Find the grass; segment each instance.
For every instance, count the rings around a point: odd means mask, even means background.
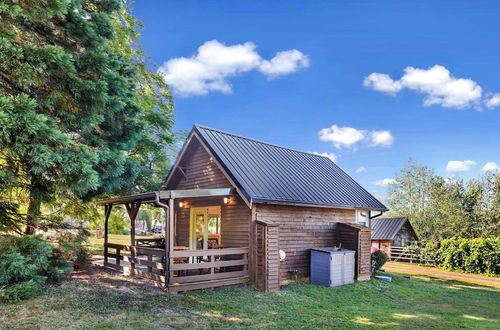
[[[65,327],[109,329],[136,328],[141,329],[172,328],[198,328],[202,329],[221,328],[361,328],[382,327],[387,328],[500,328],[498,317],[500,313],[500,293],[497,289],[448,281],[433,280],[423,277],[409,279],[393,274],[394,282],[390,283],[376,280],[335,288],[326,288],[309,284],[291,285],[275,293],[263,293],[243,288],[228,288],[213,290],[194,291],[184,294],[173,295],[165,294],[140,282],[101,270],[94,269],[89,272],[76,273],[71,280],[58,287],[50,288],[39,298],[12,305],[0,305],[0,326],[8,328],[60,328]]]
[[[88,246],[90,250],[93,254],[102,256],[103,252],[103,248],[104,240],[103,238],[97,238],[94,236],[89,237],[89,246]],[[131,243],[130,239],[130,235],[115,234],[109,234],[108,239],[109,243],[112,243],[126,245],[130,245]],[[152,238],[156,236],[150,235],[148,236],[136,236],[137,239],[144,238]]]

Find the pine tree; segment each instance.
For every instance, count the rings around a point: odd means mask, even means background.
[[[146,162],[148,155],[158,153],[161,148],[154,142],[168,143],[171,124],[171,99],[167,99],[169,118],[159,118],[165,111],[155,112],[156,105],[166,100],[159,100],[146,106],[140,102],[139,87],[141,81],[138,65],[114,46],[117,41],[113,22],[124,5],[116,0],[54,0],[20,1],[7,0],[0,3],[0,178],[15,178],[11,192],[22,205],[25,197],[26,234],[34,233],[40,221],[42,204],[64,196],[86,199],[99,194],[133,190],[139,176],[147,171]],[[152,128],[161,134],[153,134]],[[139,156],[133,157],[132,152]]]

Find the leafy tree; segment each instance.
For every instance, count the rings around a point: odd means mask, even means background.
[[[489,236],[500,235],[500,173],[489,173],[480,178],[466,181],[457,178],[445,179],[435,174],[434,170],[425,166],[421,165],[410,159],[405,166],[396,177],[396,183],[389,188],[390,197],[388,203],[392,214],[408,216],[413,226],[421,240],[438,241],[452,237],[475,238],[484,238]]]
[[[161,156],[163,147],[172,142],[172,101],[166,85],[147,69],[142,51],[136,47],[138,35],[131,16],[125,10],[126,4],[117,0],[53,0],[25,1],[5,0],[0,5],[0,179],[10,178],[9,194],[2,192],[2,203],[13,202],[21,207],[15,214],[26,213],[26,234],[33,234],[42,218],[42,203],[53,203],[56,199],[87,200],[96,195],[140,189],[152,182],[148,179],[157,168],[167,166]]]

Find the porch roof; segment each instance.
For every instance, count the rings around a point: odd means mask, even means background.
[[[124,196],[96,201],[95,204],[100,205],[116,205],[134,202],[151,203],[155,201],[157,192],[159,195],[159,199],[164,200],[182,198],[192,198],[213,197],[234,195],[236,191],[232,188],[218,188],[216,189],[199,189],[177,190],[162,190],[155,192],[149,192],[131,195]]]

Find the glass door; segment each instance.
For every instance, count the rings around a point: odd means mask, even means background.
[[[208,223],[207,219],[208,217],[208,208],[191,208],[190,239],[190,249],[193,250],[208,249],[208,231],[207,227]]]

